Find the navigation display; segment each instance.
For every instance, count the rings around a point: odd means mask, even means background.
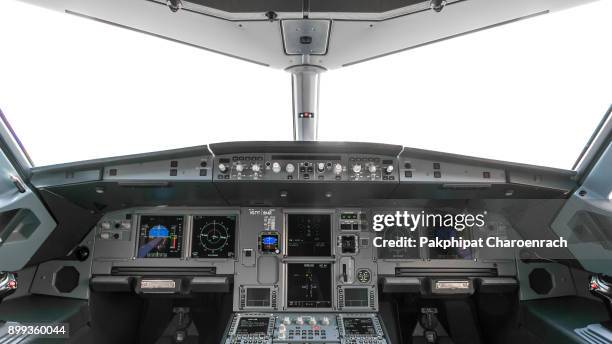
[[[183,236],[183,224],[184,220],[183,216],[157,216],[141,215],[140,221],[137,258],[180,258],[182,254]]]
[[[289,214],[287,217],[288,235],[287,242],[287,251],[288,256],[310,257],[319,256],[331,256],[331,215],[327,214]]]
[[[429,250],[429,259],[462,259],[471,260],[473,256],[471,248],[460,248],[452,247],[445,249],[441,247],[431,247]],[[453,238],[459,239],[461,236],[464,239],[469,239],[469,231],[465,230],[460,232],[451,227],[442,227],[438,228],[432,228],[428,229],[430,239],[450,240]]]
[[[418,245],[414,247],[383,247],[377,248],[378,258],[383,259],[419,259],[419,250]],[[417,241],[419,240],[419,229],[412,231],[403,227],[392,226],[386,229],[379,236],[386,240],[400,240],[404,238],[411,238]]]
[[[240,319],[236,332],[237,335],[263,334],[267,334],[268,330],[269,322],[269,317],[244,317]]]
[[[287,307],[292,308],[331,308],[332,304],[332,293],[331,264],[325,263],[289,263],[287,266],[287,285],[292,287],[287,288]]]
[[[235,254],[234,250],[235,242],[235,236],[237,216],[233,215],[229,216],[193,216],[193,226],[191,256],[193,258],[233,258]]]
[[[371,318],[343,318],[344,328],[346,335],[377,335],[372,319]]]

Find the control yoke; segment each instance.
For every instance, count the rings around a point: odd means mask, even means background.
[[[610,319],[612,319],[612,277],[600,274],[596,274],[591,276],[589,287],[589,289],[595,296],[599,297],[603,301],[607,308],[609,315]],[[612,323],[610,320],[607,323],[609,327]]]
[[[17,282],[15,274],[8,272],[0,272],[0,302],[6,297],[15,292],[17,288]]]

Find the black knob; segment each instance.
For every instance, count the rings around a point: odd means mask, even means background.
[[[90,254],[90,251],[88,247],[86,246],[80,246],[75,249],[74,254],[78,261],[83,261],[87,260]]]

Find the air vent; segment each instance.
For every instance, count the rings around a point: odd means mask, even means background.
[[[54,280],[54,287],[61,293],[70,293],[78,286],[79,282],[80,275],[76,268],[72,266],[64,266],[56,272]]]
[[[536,268],[531,271],[529,275],[529,284],[531,289],[535,292],[540,295],[548,295],[553,288],[553,283],[551,274],[547,270],[543,268]]]

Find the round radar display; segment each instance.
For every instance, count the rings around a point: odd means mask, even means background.
[[[233,258],[235,254],[234,249],[235,244],[236,216],[193,216],[193,227],[191,258]]]

